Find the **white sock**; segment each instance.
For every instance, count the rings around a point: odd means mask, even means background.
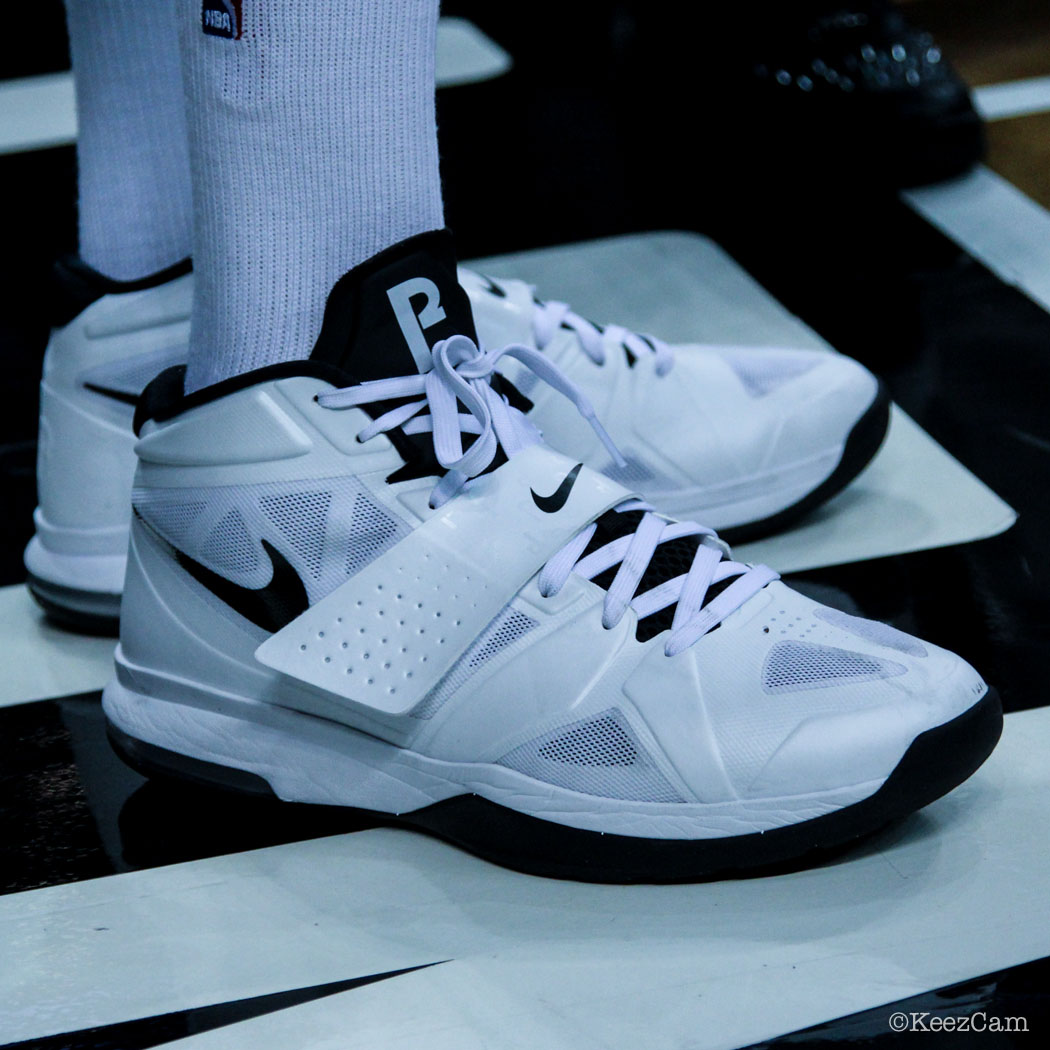
[[[110,278],[128,280],[149,276],[191,255],[191,200],[182,83],[178,57],[175,13],[171,0],[67,0],[67,16],[77,96],[78,123],[79,253],[87,263]]]
[[[396,241],[443,226],[435,116],[434,61],[438,0],[341,0],[321,3],[281,0],[204,0],[177,0],[187,102],[194,201],[195,291],[187,385],[189,391],[263,365],[308,357],[319,332],[327,295],[340,275]]]

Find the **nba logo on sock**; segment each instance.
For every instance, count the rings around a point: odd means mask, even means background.
[[[241,35],[241,14],[242,0],[202,0],[202,28],[204,33],[230,39],[239,39]]]

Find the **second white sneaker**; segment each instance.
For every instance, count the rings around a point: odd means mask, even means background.
[[[166,367],[184,360],[188,341],[192,287],[189,261],[140,281],[120,282],[105,277],[75,258],[56,264],[52,291],[55,322],[44,359],[41,387],[37,474],[38,504],[34,517],[35,534],[24,554],[30,590],[52,617],[83,630],[114,631],[117,625],[126,559],[131,481],[134,469],[134,436],[131,425],[135,403],[146,384]]]
[[[598,328],[561,303],[537,301],[523,281],[490,280],[461,267],[458,279],[469,297],[482,347],[520,343],[538,349],[586,394],[627,461],[617,464],[570,404],[511,359],[500,366],[525,395],[515,401],[552,446],[640,493],[672,513],[704,522],[735,541],[777,529],[836,494],[866,466],[885,437],[889,400],[875,377],[855,361],[837,354],[802,350],[670,346],[615,325]],[[57,281],[72,304],[52,336],[45,360],[41,402],[36,534],[25,555],[30,588],[42,605],[64,622],[90,630],[116,630],[127,543],[134,438],[130,427],[133,404],[146,383],[164,367],[185,359],[193,284],[187,265],[143,282],[120,285],[75,262],[58,266]]]
[[[512,360],[502,368],[534,403],[527,416],[540,427],[547,442],[630,487],[674,515],[699,519],[735,542],[778,530],[838,493],[870,462],[885,438],[890,398],[877,379],[858,362],[839,354],[810,350],[689,345],[673,346],[615,325],[596,326],[563,303],[537,300],[530,286],[518,280],[494,280],[460,268],[460,281],[469,293],[481,343],[494,348],[520,342],[540,349],[586,394],[627,461],[622,467],[613,462],[569,403],[541,385]]]

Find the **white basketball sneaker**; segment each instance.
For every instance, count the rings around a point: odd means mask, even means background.
[[[866,368],[844,355],[808,350],[687,345],[671,347],[654,337],[635,334],[618,325],[596,326],[560,302],[543,302],[520,280],[493,280],[460,268],[460,280],[470,296],[483,348],[522,343],[541,349],[587,396],[627,461],[623,467],[614,462],[570,404],[512,360],[501,368],[535,404],[528,414],[549,443],[632,488],[672,514],[699,519],[737,542],[779,529],[842,490],[874,457],[887,433],[889,394]]]
[[[572,400],[613,460],[617,455],[584,397],[542,353],[523,345],[480,353],[446,233],[407,240],[346,276],[334,287],[312,360],[266,368],[184,396],[181,368],[162,374],[140,399],[133,521],[116,676],[102,696],[114,746],[136,767],[299,801],[359,807],[436,834],[500,863],[533,873],[604,881],[679,880],[788,861],[851,839],[928,803],[965,779],[989,754],[1002,727],[998,699],[964,660],[889,628],[824,608],[786,588],[769,568],[734,563],[710,529],[662,517],[621,484],[544,445],[496,368],[511,359]]]
[[[499,348],[515,341],[541,350],[589,396],[628,462],[618,466],[569,404],[513,360],[500,364],[533,400],[518,401],[549,443],[634,489],[674,514],[700,519],[735,541],[774,530],[836,494],[871,460],[885,436],[889,400],[876,379],[858,363],[842,356],[802,350],[669,346],[614,325],[600,329],[558,302],[540,303],[522,281],[492,281],[461,267],[459,280],[470,297],[482,346]],[[116,630],[126,551],[130,486],[134,463],[130,405],[157,371],[184,358],[193,281],[185,267],[133,285],[109,281],[77,262],[57,268],[59,288],[70,305],[48,348],[42,394],[37,534],[26,553],[30,589],[45,608],[70,625],[92,630]]]
[[[192,289],[189,261],[141,281],[121,282],[107,278],[72,258],[55,266],[56,321],[44,359],[41,390],[35,534],[25,553],[29,588],[40,603],[56,618],[85,630],[116,630],[125,567],[131,482],[135,462],[131,424],[135,403],[144,386],[162,370],[186,358]]]

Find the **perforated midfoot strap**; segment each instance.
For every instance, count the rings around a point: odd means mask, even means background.
[[[395,546],[267,640],[255,652],[262,663],[282,673],[338,695],[355,704],[390,714],[405,714],[421,701],[498,613],[563,545],[594,519],[633,494],[616,483],[551,450],[537,446],[522,451],[497,470],[478,479]]]

